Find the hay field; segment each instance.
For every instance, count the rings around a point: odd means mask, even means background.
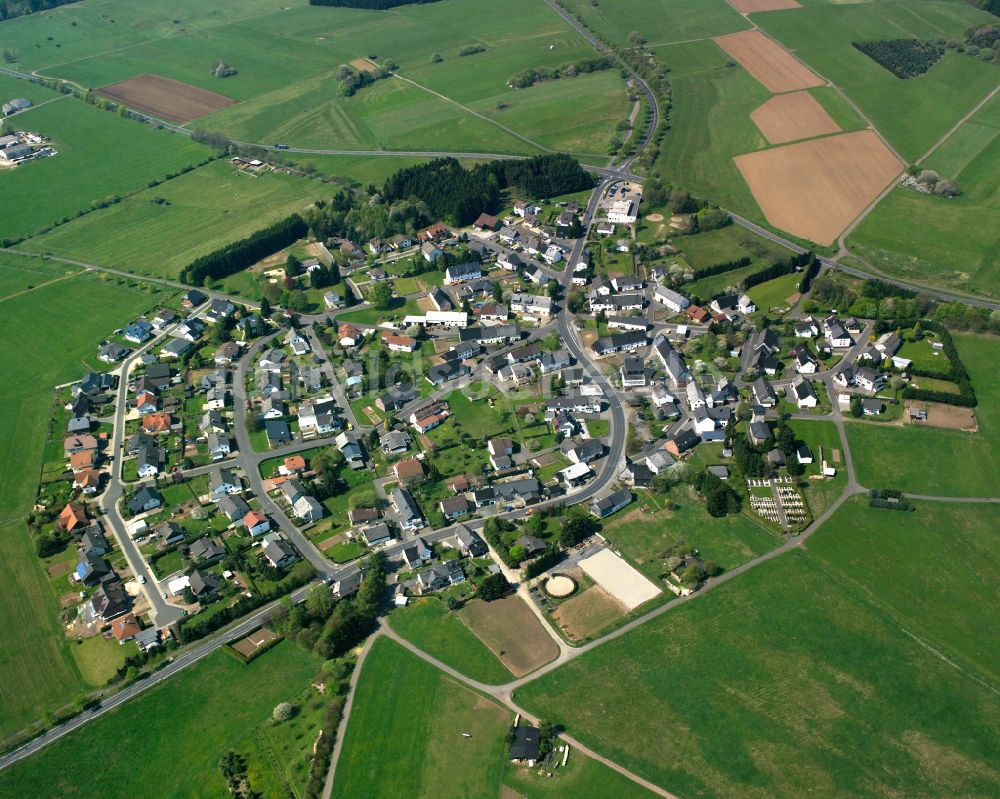
[[[520,597],[514,595],[490,602],[472,601],[462,610],[460,617],[484,644],[496,654],[503,663],[515,676],[519,677],[532,671],[556,657],[558,653],[557,646],[538,620]]]
[[[778,144],[838,132],[842,129],[823,107],[810,93],[802,91],[773,97],[751,113],[751,118],[771,144]]]
[[[737,156],[734,160],[769,222],[792,235],[824,245],[832,244],[836,238],[902,171],[902,165],[873,131],[860,131]]]
[[[824,81],[779,44],[758,31],[747,31],[715,38],[714,41],[766,88],[775,94],[820,86],[824,85]]]
[[[233,104],[236,100],[208,90],[179,81],[152,74],[147,74],[102,87],[94,91],[98,95],[162,119],[183,124],[207,115]]]

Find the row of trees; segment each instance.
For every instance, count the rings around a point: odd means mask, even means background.
[[[811,252],[800,254],[794,254],[785,260],[774,263],[770,266],[746,276],[740,286],[745,290],[759,284],[793,272],[811,262],[814,257]]]
[[[203,286],[213,280],[222,278],[247,268],[258,261],[293,243],[307,234],[308,228],[302,217],[297,214],[291,215],[238,241],[227,244],[211,253],[198,258],[182,270],[180,277],[181,281],[193,285]]]
[[[371,70],[359,70],[347,64],[341,64],[335,72],[335,77],[339,82],[340,93],[344,97],[351,97],[361,89],[381,79],[389,77],[391,73],[390,68],[386,66]]]
[[[692,275],[692,282],[706,277],[731,271],[748,266],[752,263],[752,259],[748,255],[739,259],[722,262],[698,269],[695,269]]]
[[[75,0],[0,0],[0,20],[8,20],[24,15],[59,7]]]
[[[605,57],[598,56],[579,59],[575,61],[556,68],[542,67],[525,69],[518,73],[508,80],[508,85],[514,88],[527,88],[538,82],[573,77],[583,74],[587,74],[612,68],[613,64]]]
[[[435,217],[445,219],[457,226],[467,226],[483,212],[494,212],[500,209],[503,191],[512,188],[530,197],[546,198],[583,190],[592,187],[594,179],[571,157],[561,153],[522,160],[500,160],[478,165],[467,171],[455,158],[443,158],[400,170],[387,180],[383,189],[383,199],[390,203],[419,197]]]
[[[975,407],[978,402],[971,380],[965,365],[962,361],[949,331],[941,324],[933,320],[923,320],[922,329],[935,332],[943,346],[943,350],[948,359],[951,368],[945,373],[916,365],[910,367],[911,375],[949,380],[959,387],[959,393],[920,389],[908,385],[904,390],[904,398],[936,402],[964,407]]]

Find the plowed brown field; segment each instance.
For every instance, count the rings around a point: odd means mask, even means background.
[[[774,96],[750,114],[751,118],[771,144],[778,144],[841,131],[840,127],[814,97],[806,91]]]
[[[825,85],[824,81],[780,45],[759,31],[752,30],[715,38],[714,41],[772,93],[780,93]]]
[[[162,119],[182,124],[207,115],[237,102],[233,99],[189,84],[155,75],[145,75],[96,89],[98,95]]]
[[[873,131],[865,130],[737,156],[734,160],[768,221],[774,226],[794,235],[824,245],[832,244],[840,233],[901,173],[903,166]]]
[[[731,5],[742,13],[750,13],[781,10],[797,8],[801,7],[797,0],[730,0]]]

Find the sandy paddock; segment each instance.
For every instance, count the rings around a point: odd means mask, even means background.
[[[358,58],[351,60],[350,65],[359,71],[370,72],[375,72],[379,70],[379,66],[366,58]]]
[[[906,411],[904,415],[904,423],[919,427],[936,427],[974,433],[979,431],[978,422],[974,410],[970,408],[949,405],[941,403],[907,400],[904,404]],[[909,417],[910,408],[925,410],[928,416],[927,420],[916,420]]]
[[[781,10],[799,8],[801,7],[797,0],[729,0],[730,4],[735,8],[742,13],[750,13]]]
[[[807,92],[797,92],[788,94],[773,96],[749,115],[770,144],[779,144],[838,132],[842,130],[817,100]]]
[[[608,549],[601,549],[596,553],[580,561],[578,565],[584,573],[597,583],[612,597],[620,602],[627,610],[633,610],[661,593],[661,589],[623,559]]]
[[[94,92],[100,96],[163,119],[183,124],[210,114],[237,102],[233,99],[189,84],[155,75],[145,75],[102,87]]]
[[[717,44],[771,92],[776,94],[825,85],[823,80],[778,43],[756,30],[753,30],[714,38]]]
[[[832,244],[840,233],[902,172],[903,166],[873,130],[865,130],[785,146],[738,156],[734,160],[768,221],[774,226],[794,235],[824,245]]]

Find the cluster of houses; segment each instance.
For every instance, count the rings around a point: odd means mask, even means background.
[[[103,413],[100,409],[113,403],[117,379],[114,375],[90,372],[81,381],[72,386],[70,399],[65,407],[69,414],[64,442],[64,455],[67,460],[67,473],[72,481],[72,487],[88,497],[99,493],[102,478],[101,463],[108,440],[107,433],[91,434],[95,414]]]
[[[76,503],[69,503],[62,510],[57,519],[58,526],[71,535],[76,545],[79,559],[71,578],[80,585],[92,590],[77,619],[88,624],[109,624],[113,636],[120,644],[132,640],[144,651],[158,646],[160,639],[158,631],[153,628],[142,629],[132,610],[132,599],[108,558],[112,548],[99,522],[90,520],[84,506]]]

